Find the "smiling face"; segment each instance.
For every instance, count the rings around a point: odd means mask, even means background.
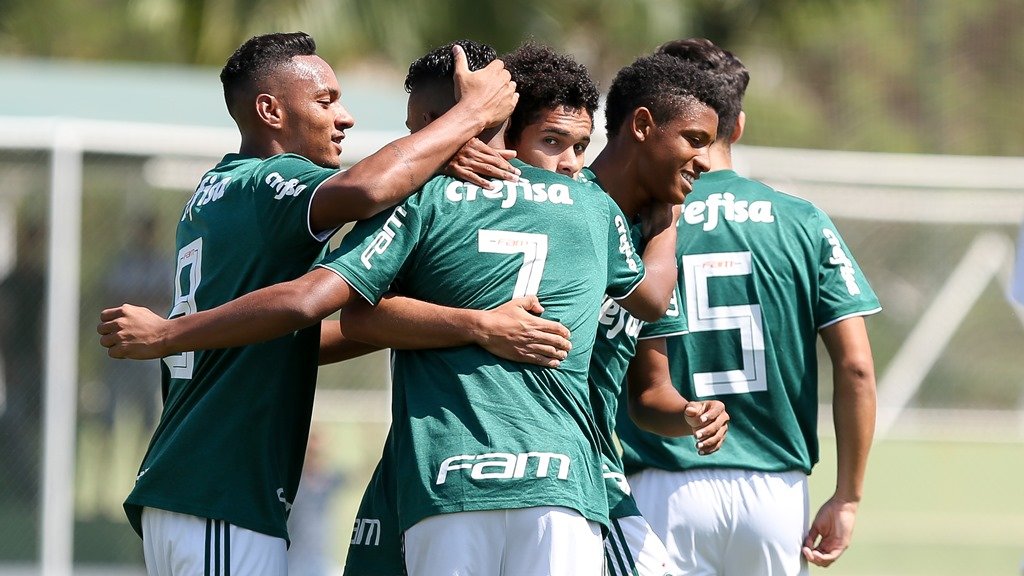
[[[640,156],[641,166],[639,172],[643,187],[653,201],[658,201],[681,204],[692,189],[693,182],[704,172],[709,170],[709,146],[714,142],[717,132],[718,116],[712,108],[691,98],[683,104],[679,113],[669,120],[652,126],[643,143],[643,152]]]
[[[282,110],[281,139],[285,144],[286,151],[301,155],[321,166],[336,168],[340,166],[341,142],[345,135],[344,131],[354,125],[354,120],[340,102],[340,88],[336,75],[329,65],[318,56],[297,56],[275,76],[276,84],[274,91]]]
[[[590,142],[593,124],[590,114],[584,109],[572,108],[563,105],[547,109],[538,114],[536,121],[524,126],[517,140],[513,145],[519,159],[528,164],[572,177],[576,176],[583,167],[585,161],[584,154]]]

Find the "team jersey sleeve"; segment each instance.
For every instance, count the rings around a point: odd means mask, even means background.
[[[261,229],[271,231],[273,238],[266,238],[266,245],[285,250],[314,243],[324,243],[336,230],[331,230],[318,234],[314,233],[310,226],[310,211],[312,197],[323,182],[340,171],[322,167],[301,156],[290,154],[283,154],[266,159],[257,170],[253,202],[257,218],[261,224]]]
[[[645,274],[644,265],[631,240],[628,221],[615,202],[606,194],[602,191],[608,205],[609,214],[608,261],[607,295],[615,299],[620,299],[629,295],[641,282]]]
[[[358,222],[342,241],[341,245],[325,257],[318,265],[331,270],[339,275],[370,303],[376,305],[398,276],[407,261],[414,255],[425,227],[424,222],[428,221],[432,205],[420,203],[430,192],[419,192],[391,210],[386,210],[368,219]]]
[[[849,317],[876,313],[881,310],[880,303],[856,261],[830,218],[822,212],[818,211],[815,221],[819,225],[812,231],[819,243],[818,268],[819,294],[815,311],[817,324],[819,329]]]
[[[641,340],[665,337],[679,335],[687,333],[688,329],[687,319],[681,306],[682,300],[678,285],[673,291],[668,310],[662,318],[655,322],[645,323],[639,334],[638,339]]]

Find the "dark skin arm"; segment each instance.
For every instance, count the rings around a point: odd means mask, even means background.
[[[165,320],[148,309],[127,304],[101,312],[101,324],[97,327],[102,345],[108,348],[108,355],[114,358],[148,359],[159,358],[187,351],[241,346],[277,338],[320,321],[350,302],[359,297],[337,274],[323,268],[315,268],[298,279],[273,285],[247,294],[212,309]]]
[[[516,151],[512,150],[492,148],[477,138],[472,138],[460,149],[444,169],[445,174],[486,189],[492,186],[492,179],[517,181],[520,171],[508,162],[516,156]]]
[[[457,93],[461,93],[461,98],[453,108],[421,130],[391,143],[346,171],[335,174],[321,185],[311,203],[310,226],[317,233],[333,229],[345,223],[367,218],[403,200],[441,170],[457,151],[472,138],[487,128],[501,123],[510,115],[518,98],[510,75],[499,59],[480,70],[470,73],[462,48],[456,48],[456,67],[454,79]]]
[[[681,395],[671,382],[665,338],[638,340],[636,355],[631,362],[627,374],[627,390],[628,408],[631,418],[640,428],[659,435],[675,437],[693,434],[697,441],[696,445],[699,455],[711,454],[720,448],[728,430],[729,417],[722,402],[717,400],[699,401],[689,401]]]
[[[835,492],[821,507],[814,518],[804,542],[803,553],[807,560],[816,565],[826,567],[832,564],[849,546],[862,494],[868,456],[874,433],[877,400],[872,351],[863,317],[852,317],[822,329],[820,333],[833,365],[833,411],[837,448],[837,479]]]
[[[343,310],[344,333],[351,338],[385,347],[404,349],[439,348],[475,344],[502,358],[549,367],[557,367],[570,349],[569,331],[559,323],[540,318],[543,309],[535,296],[518,298],[490,311],[451,308],[390,293],[375,307],[363,301],[355,302]]]

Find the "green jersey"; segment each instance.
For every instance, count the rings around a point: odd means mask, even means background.
[[[809,473],[818,458],[817,430],[818,376],[816,342],[819,330],[843,319],[879,312],[879,302],[830,218],[812,204],[726,170],[703,174],[688,196],[678,226],[679,281],[690,331],[686,336],[669,338],[668,349],[672,379],[684,397],[692,399],[721,399],[732,416],[728,437],[717,453],[699,457],[689,440],[663,438],[638,430],[620,408],[618,427],[627,472],[633,473],[648,467],[675,470],[710,467],[771,471],[800,470]]]
[[[611,199],[595,186],[516,162],[523,172],[518,183],[506,182],[496,190],[486,190],[448,177],[437,177],[392,212],[359,224],[324,265],[337,272],[372,303],[392,286],[406,296],[454,307],[492,309],[514,297],[536,294],[545,308],[545,316],[559,321],[571,331],[573,348],[558,370],[535,367],[502,360],[475,346],[394,353],[393,423],[400,531],[427,516],[463,511],[559,506],[576,509],[589,519],[607,524],[606,499],[600,469],[599,439],[589,408],[587,371],[598,323],[597,311],[605,292],[619,298],[629,294],[643,277],[643,266],[630,241],[625,218]]]
[[[188,352],[163,359],[165,407],[124,508],[133,527],[141,535],[141,508],[150,507],[224,521],[261,533],[287,539],[286,518],[297,489],[304,457],[314,393],[319,341],[318,325],[265,343],[230,349]],[[318,186],[338,170],[324,169],[299,156],[288,154],[262,159],[230,154],[205,175],[184,209],[176,234],[177,261],[174,304],[169,317],[210,309],[252,291],[301,276],[317,261],[330,234],[315,235],[309,225],[310,200]]]

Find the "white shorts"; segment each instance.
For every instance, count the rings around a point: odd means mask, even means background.
[[[405,532],[405,558],[409,576],[466,576],[471,575],[516,576],[601,576],[603,562],[600,525],[584,518],[579,512],[568,508],[547,506],[518,509],[461,512],[437,515],[423,519]]]
[[[730,469],[700,469],[682,472],[648,469],[629,478],[638,507],[667,548],[674,570],[687,576],[712,576],[720,574],[740,574],[752,576],[805,576],[810,572],[800,552],[808,521],[808,485],[806,473],[798,471],[769,473]]]
[[[224,521],[208,519],[147,507],[143,509],[142,516],[144,556],[148,574],[152,576],[202,576],[207,575],[234,576],[279,576],[287,574],[286,540],[231,525]]]
[[[664,545],[643,516],[630,516],[612,520],[611,530],[605,540],[605,575],[610,576],[672,576],[669,555]]]

